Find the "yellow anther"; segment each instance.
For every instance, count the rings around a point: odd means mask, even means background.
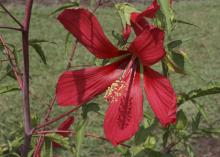
[[[126,82],[122,80],[117,80],[113,83],[112,84],[110,87],[109,86],[106,92],[104,97],[107,101],[111,103],[111,102],[115,102],[119,100],[117,99],[121,96],[122,96],[126,89]]]

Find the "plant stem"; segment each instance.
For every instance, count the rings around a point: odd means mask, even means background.
[[[44,134],[58,133],[58,134],[61,133],[70,133],[74,135],[75,135],[77,134],[73,131],[63,130],[50,130],[46,131],[41,131],[34,133],[37,134],[41,134],[46,135]],[[106,141],[110,142],[105,138],[100,136],[99,136],[93,133],[85,133],[86,138],[87,137],[90,137]],[[131,146],[124,144],[119,144],[125,147],[130,148]]]
[[[12,51],[4,40],[4,39],[0,33],[0,41],[2,44],[5,50],[6,55],[8,59],[8,60],[10,63],[12,67],[13,72],[15,76],[21,90],[23,90],[22,77],[20,70],[16,61],[14,58],[15,58],[14,53],[13,55]]]
[[[73,45],[72,50],[72,52],[68,60],[68,62],[66,70],[69,70],[71,67],[74,55],[75,55],[75,53],[77,46],[78,42],[77,39]]]
[[[8,26],[0,26],[0,29],[8,29],[18,31],[22,31],[22,29],[21,28],[17,28]]]
[[[16,17],[15,18],[9,10],[7,10],[7,7],[6,9],[2,3],[0,3],[0,7],[14,20],[22,29],[23,27],[23,26]]]
[[[23,64],[24,68],[23,75],[23,105],[24,123],[24,130],[25,134],[24,139],[24,145],[23,145],[21,153],[22,157],[27,157],[28,154],[31,141],[31,122],[30,111],[29,92],[29,30],[31,15],[33,0],[26,0],[25,10],[25,14],[23,24],[22,38],[23,52]]]
[[[38,129],[43,128],[46,126],[51,124],[69,115],[73,112],[79,109],[81,107],[79,106],[80,107],[75,107],[75,108],[59,116],[55,118],[50,120],[50,121],[44,123],[36,127],[35,130],[31,131],[33,132]]]

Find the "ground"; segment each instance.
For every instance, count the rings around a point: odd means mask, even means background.
[[[194,88],[203,86],[210,82],[220,80],[220,60],[219,56],[220,46],[219,42],[220,38],[220,16],[219,12],[220,6],[220,1],[216,0],[212,0],[206,1],[202,0],[194,1],[183,1],[185,0],[174,3],[174,8],[177,14],[177,18],[191,22],[199,26],[199,28],[184,25],[179,27],[175,33],[174,31],[175,39],[184,38],[190,38],[192,39],[184,44],[184,51],[189,55],[190,63],[185,64],[188,75],[184,76],[176,75],[171,75],[171,79],[177,92],[184,92]],[[67,33],[57,21],[54,16],[47,16],[56,6],[49,7],[39,5],[35,5],[33,9],[30,38],[33,39],[43,39],[55,42],[57,44],[43,44],[48,63],[45,67],[37,54],[31,49],[30,57],[31,57],[30,63],[31,77],[30,83],[31,87],[31,92],[35,96],[31,98],[31,109],[38,117],[42,117],[46,110],[50,99],[53,96],[56,82],[60,74],[65,68],[71,47],[71,41],[69,41],[69,47],[66,53],[64,51],[65,47],[64,43],[66,34]],[[0,113],[1,117],[0,122],[0,131],[8,131],[17,127],[15,124],[21,121],[22,104],[21,95],[18,91],[6,94],[0,96]],[[218,149],[220,145],[220,139],[203,137],[204,138],[195,139],[195,149],[198,157],[219,157],[220,153]],[[88,139],[83,146],[82,156],[104,156],[108,157],[113,156],[117,156],[111,145],[92,139]],[[112,9],[106,8],[98,10],[97,15],[107,35],[113,40],[111,33],[114,30],[120,31],[118,19],[116,16],[112,16]],[[218,121],[219,124],[220,100],[219,95],[214,95],[198,99],[201,104],[205,105],[205,108],[209,115],[210,122]],[[93,58],[82,46],[77,51],[73,64],[75,66],[86,64],[93,64]],[[17,47],[21,46],[19,33],[14,33],[4,30],[0,31],[9,43],[14,43]],[[91,117],[89,131],[94,131],[99,134],[103,134],[101,127],[102,119],[95,115]],[[20,18],[22,17],[24,8],[21,6],[9,5],[8,7],[14,14]],[[14,25],[5,14],[0,14],[0,24]],[[66,111],[69,108],[59,108],[56,103],[53,115]],[[190,115],[193,111],[191,109],[191,104],[185,104],[184,110]],[[11,83],[13,79],[7,78],[4,82]],[[102,102],[103,98],[99,97],[96,101]],[[137,6],[142,9],[146,7],[142,5]],[[21,56],[18,52],[18,59],[21,60]],[[103,103],[104,108],[106,108],[106,103]],[[0,73],[3,76],[3,69]],[[94,119],[99,119],[98,121]]]

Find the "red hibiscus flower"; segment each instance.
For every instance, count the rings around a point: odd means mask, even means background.
[[[58,131],[68,131],[68,130],[70,127],[74,122],[74,118],[75,117],[72,116],[68,117],[65,121],[60,124],[57,130]],[[71,132],[59,132],[56,134],[59,134],[63,136],[64,137],[68,137],[70,133]],[[63,147],[61,145],[55,142],[52,142],[54,148],[56,148]]]
[[[151,4],[142,12],[134,12],[131,14],[130,21],[131,25],[127,24],[123,31],[123,37],[126,42],[129,37],[131,32],[131,26],[132,26],[137,36],[138,35],[147,27],[151,27],[150,26],[148,22],[145,18],[149,18],[151,19],[155,17],[156,15],[156,14],[160,8],[159,4],[158,4],[157,0],[153,0]]]
[[[137,12],[133,12],[131,15],[130,21],[131,23],[131,26],[130,25],[127,24],[123,31],[123,37],[126,42],[129,37],[131,32],[131,27],[132,26],[133,27],[136,34],[137,35],[139,35],[146,27],[150,27],[150,26],[147,20],[145,19],[148,18],[150,19],[155,18],[155,17],[160,8],[160,5],[159,5],[157,0],[153,0],[151,4],[142,12],[141,13]],[[172,5],[172,0],[169,0],[170,5]]]
[[[143,116],[143,99],[140,78],[140,64],[143,64],[144,83],[144,87],[147,98],[152,109],[162,125],[166,126],[171,123],[175,122],[176,116],[176,95],[168,79],[162,75],[150,68],[151,65],[161,60],[165,54],[163,45],[164,39],[164,32],[158,28],[152,27],[148,27],[141,32],[130,45],[127,50],[118,50],[108,39],[105,35],[96,17],[86,9],[67,9],[58,16],[58,20],[63,24],[65,28],[73,34],[79,42],[83,45],[93,54],[98,58],[105,59],[121,56],[125,56],[117,62],[105,66],[88,68],[79,70],[64,72],[59,78],[56,89],[56,95],[57,101],[60,106],[65,106],[72,105],[79,106],[91,100],[98,95],[106,91],[105,98],[109,103],[109,106],[105,114],[104,125],[104,130],[106,138],[114,145],[117,145],[131,138],[137,131]]]

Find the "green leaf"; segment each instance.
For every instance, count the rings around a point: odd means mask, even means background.
[[[34,44],[46,43],[57,44],[54,42],[42,39],[30,39],[29,41],[29,45]]]
[[[181,20],[175,19],[174,20],[173,22],[178,23],[190,25],[195,27],[200,28],[200,27],[192,23]]]
[[[66,149],[70,149],[70,145],[69,138],[67,137],[63,137],[62,135],[54,133],[50,133],[52,134],[48,134],[45,136],[49,139],[51,140],[49,141],[53,141],[59,144],[64,148]]]
[[[203,105],[200,104],[196,101],[192,99],[191,101],[192,101],[195,106],[201,114],[208,124],[210,123],[208,117],[208,115],[205,110]]]
[[[96,112],[97,113],[100,109],[99,104],[95,103],[88,103],[90,104],[86,104],[82,106],[82,116],[84,119],[88,117],[88,113],[91,112]]]
[[[201,131],[205,133],[209,133],[210,134],[211,133],[216,134],[220,134],[220,128],[207,128],[203,129],[200,129]]]
[[[67,48],[68,44],[71,34],[72,33],[68,32],[65,39],[65,54],[67,52]]]
[[[49,139],[45,139],[44,145],[42,150],[41,153],[41,157],[53,157],[53,150],[52,143]]]
[[[156,14],[155,18],[152,19],[153,22],[155,26],[157,26],[159,28],[164,29],[166,24],[165,23],[165,18],[161,10],[158,10],[157,14]]]
[[[189,156],[190,157],[195,157],[195,155],[193,151],[191,146],[189,145],[187,145],[186,148],[187,152]]]
[[[126,26],[126,24],[131,25],[130,20],[131,13],[135,12],[139,12],[132,4],[126,3],[119,3],[115,5],[115,7],[118,12],[122,22],[123,28],[127,27]]]
[[[172,23],[174,19],[174,13],[171,7],[169,0],[158,0],[158,1],[160,5],[160,9],[162,12],[165,18],[165,21],[166,29],[168,32],[168,33],[172,30],[173,26],[172,28]]]
[[[209,85],[202,87],[198,89],[191,90],[190,92],[186,93],[181,93],[181,95],[179,95],[178,105],[179,104],[181,104],[189,100],[191,100],[199,97],[215,94],[219,94],[220,92],[220,83],[216,83],[218,82],[214,83],[210,83]]]
[[[36,44],[30,44],[30,46],[36,51],[34,52],[38,52],[37,53],[40,57],[45,65],[47,64],[46,58],[43,50],[41,46],[42,45]]]
[[[144,126],[141,126],[138,131],[135,135],[135,143],[136,145],[140,145],[142,143],[146,140],[148,135],[149,135],[149,134],[148,130],[149,131],[146,127],[145,129]]]
[[[87,119],[84,119],[80,121],[75,125],[76,134],[75,137],[76,153],[76,157],[80,157],[80,149],[84,139],[85,129],[87,125],[88,122]]]
[[[49,16],[50,16],[65,9],[74,7],[78,7],[79,5],[79,3],[77,2],[71,2],[67,3],[61,6],[49,14]]]
[[[181,111],[178,111],[177,116],[177,121],[175,125],[175,128],[178,130],[182,130],[187,126],[187,122],[188,122],[187,118],[183,110],[179,110]]]
[[[20,90],[17,85],[8,85],[4,86],[0,86],[0,94],[6,93],[14,91],[16,91]]]
[[[168,129],[164,132],[163,137],[163,147],[165,148],[167,144],[170,133],[169,129]]]
[[[113,37],[118,41],[119,45],[119,46],[123,46],[128,42],[126,41],[125,41],[122,35],[118,33],[113,30],[112,33]]]
[[[145,147],[143,148],[148,148],[152,149],[155,148],[156,144],[156,138],[153,136],[148,136],[146,140],[143,145]]]
[[[167,54],[164,59],[164,63],[168,69],[170,71],[182,74],[186,74],[184,67],[184,62],[185,64],[184,58],[181,54],[181,57],[180,54],[173,54],[173,56],[171,51],[171,55]]]
[[[198,112],[195,118],[192,119],[192,131],[196,131],[199,127],[199,126],[201,119],[201,114],[202,113]]]

